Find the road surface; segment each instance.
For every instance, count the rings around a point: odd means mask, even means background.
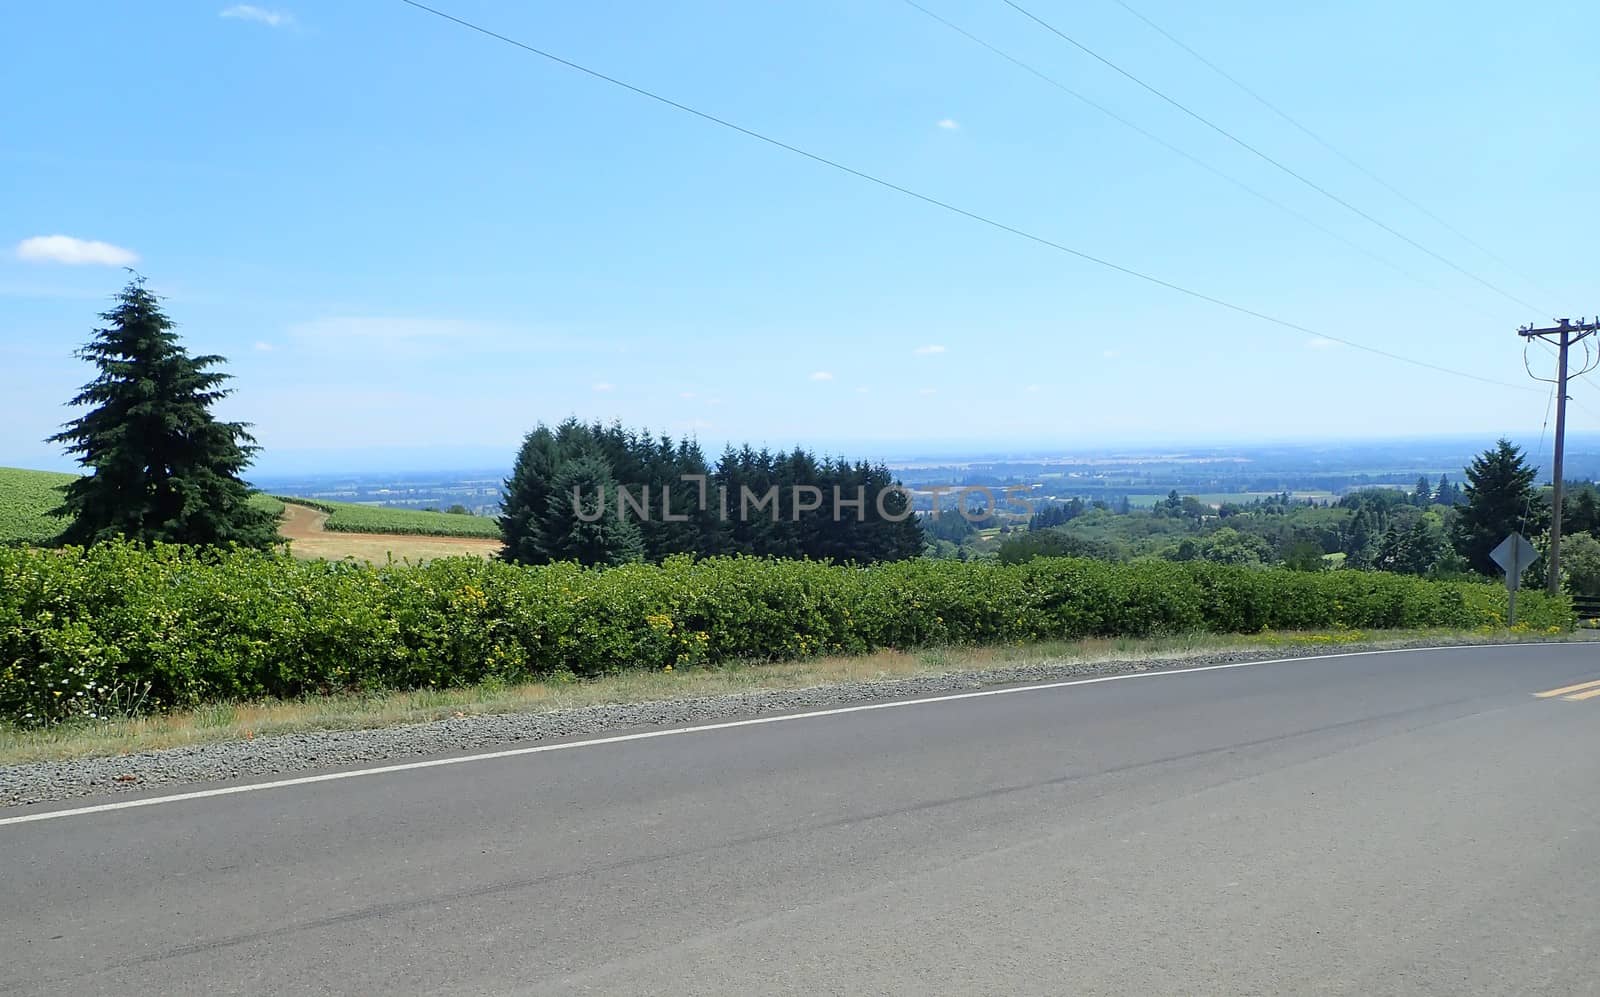
[[[0,992],[72,994],[305,993],[754,994],[1564,994],[1600,992],[1600,647],[1577,644],[1365,654],[1086,683],[700,730],[86,813],[84,801],[0,812]],[[65,810],[55,818],[16,823],[17,816]]]

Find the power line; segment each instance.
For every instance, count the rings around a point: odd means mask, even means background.
[[[1274,158],[1081,43],[1013,0],[1002,0],[1005,4],[1086,54],[1175,108],[1303,184],[1429,256],[1503,297],[1535,312],[1544,310],[1521,299],[1448,259],[1395,229]]]
[[[1339,337],[1195,290],[1110,261],[868,173],[701,110],[559,56],[415,0],[399,0],[405,4],[472,31],[625,90],[870,183],[1040,245],[1163,288],[1247,316],[1303,334],[1332,341],[1362,351],[1429,370],[1520,391],[1536,389],[1438,365]]]
[[[1244,83],[1123,0],[1110,0],[1129,13],[1218,75],[1333,154],[1345,163],[1501,266],[1514,275],[1543,290],[1539,283],[1438,215],[1403,192],[1344,152],[1329,141]]]
[[[902,0],[907,5],[969,40],[1151,141],[1255,197],[1381,264],[1416,282],[1427,285],[1427,281],[1390,260],[1323,225],[1317,221],[1177,146],[1022,60],[1005,51],[913,0]]]
[[[1555,400],[1557,388],[1555,383],[1551,381],[1551,386],[1548,398],[1538,444],[1535,453],[1535,458],[1541,460],[1544,449],[1544,440],[1548,430],[1551,411]],[[1530,489],[1525,499],[1524,508],[1520,518],[1517,532],[1525,535],[1527,522],[1536,490]]]
[[[1585,349],[1585,361],[1580,367],[1580,371],[1569,376],[1569,388],[1575,383],[1589,385],[1593,382],[1583,379],[1582,375],[1590,372],[1600,365],[1600,355],[1591,357],[1587,338],[1583,342]],[[1568,401],[1576,406],[1586,414],[1600,421],[1600,410],[1592,408],[1575,395],[1568,395]],[[1531,378],[1553,384],[1557,383],[1555,379],[1538,377],[1527,364],[1525,343],[1524,359],[1525,365]],[[1544,339],[1537,340],[1552,357],[1559,357],[1559,351]]]

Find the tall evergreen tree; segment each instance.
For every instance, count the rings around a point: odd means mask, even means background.
[[[1474,571],[1487,575],[1497,575],[1499,571],[1489,554],[1513,530],[1532,536],[1545,528],[1548,516],[1546,504],[1532,486],[1538,471],[1528,464],[1522,449],[1501,438],[1494,447],[1477,456],[1465,470],[1467,483],[1464,489],[1465,504],[1459,509],[1454,526],[1452,540],[1455,549]]]
[[[617,484],[605,460],[598,456],[583,456],[565,463],[555,475],[539,531],[544,559],[550,561],[574,561],[586,565],[613,565],[641,559],[643,552],[638,523],[617,515]]]
[[[1420,508],[1426,508],[1431,502],[1433,497],[1428,478],[1424,476],[1419,476],[1412,495],[1412,503]]]
[[[504,495],[499,523],[504,543],[500,555],[506,561],[530,564],[546,562],[540,525],[548,509],[554,475],[562,460],[555,432],[541,424],[524,439],[511,475],[504,483]]]
[[[1366,567],[1370,562],[1374,531],[1370,518],[1365,507],[1357,506],[1355,514],[1352,518],[1345,550],[1349,567]]]
[[[106,324],[77,355],[95,365],[100,373],[71,400],[73,406],[93,406],[48,441],[63,444],[89,472],[68,486],[56,514],[72,519],[61,538],[67,543],[88,544],[122,535],[135,541],[216,545],[234,543],[264,549],[279,541],[275,516],[249,504],[250,489],[240,477],[257,449],[245,423],[218,421],[209,409],[232,391],[221,387],[230,377],[216,369],[225,359],[216,355],[189,356],[152,293],[137,276],[117,295],[115,307],[100,316]]]

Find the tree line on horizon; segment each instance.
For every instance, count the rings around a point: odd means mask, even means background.
[[[964,544],[979,528],[954,514],[922,522],[884,464],[729,445],[712,463],[695,440],[569,419],[552,428],[541,424],[525,438],[506,484],[501,525],[505,560],[521,563],[565,561],[602,565],[689,555],[737,554],[864,564],[918,557],[931,545]],[[1026,528],[1003,524],[1002,562],[1065,554],[1120,561],[1143,557],[1323,569],[1337,555],[1346,567],[1439,577],[1499,574],[1488,554],[1509,532],[1522,531],[1542,547],[1548,542],[1549,504],[1523,451],[1503,438],[1465,468],[1466,485],[1420,478],[1412,491],[1368,487],[1325,505],[1280,495],[1212,508],[1174,491],[1150,510],[1076,500],[1035,510]],[[251,489],[240,476],[258,450],[247,424],[218,420],[210,408],[230,394],[220,355],[190,356],[143,279],[136,275],[117,295],[90,342],[76,353],[98,372],[69,402],[87,410],[53,436],[88,471],[66,487],[56,513],[69,519],[60,541],[84,546],[121,536],[140,542],[268,548],[282,542],[273,515],[250,502]],[[1564,506],[1564,565],[1574,590],[1600,595],[1600,497],[1592,483],[1573,483]]]
[[[1313,572],[1335,566],[1441,578],[1499,577],[1501,571],[1488,554],[1511,532],[1522,532],[1542,551],[1549,545],[1550,503],[1547,487],[1536,486],[1537,472],[1522,449],[1503,438],[1469,462],[1463,486],[1442,475],[1436,485],[1423,476],[1412,490],[1369,486],[1329,501],[1292,497],[1287,493],[1212,507],[1174,490],[1149,509],[1116,513],[1104,501],[1056,503],[1034,511],[1028,532],[1012,534],[997,549],[1001,560],[1018,561],[1037,556],[1070,555],[1117,561],[1154,557],[1167,560],[1200,560],[1243,565],[1280,565]],[[1568,482],[1563,503],[1563,570],[1573,592],[1600,595],[1600,493],[1591,482]],[[1542,558],[1526,572],[1530,582],[1546,569]]]

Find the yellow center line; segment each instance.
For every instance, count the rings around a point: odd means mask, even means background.
[[[1538,698],[1549,698],[1600,687],[1600,680],[1594,680],[1551,690],[1535,693]],[[1595,695],[1600,693],[1588,693],[1581,696],[1568,697],[1574,699],[1587,698],[1591,695]]]

